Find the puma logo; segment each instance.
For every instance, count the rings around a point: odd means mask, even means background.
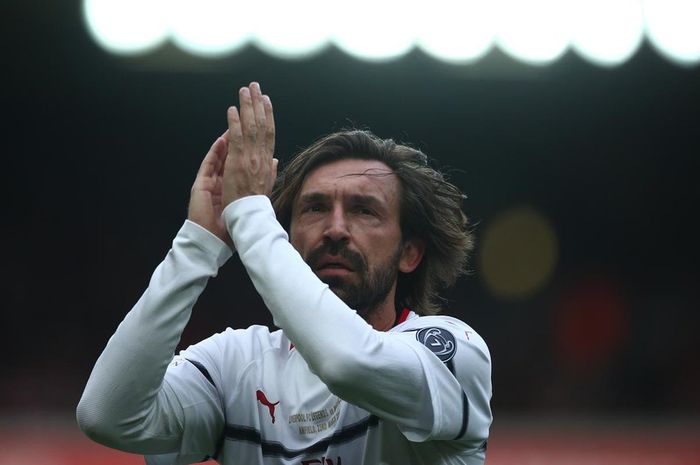
[[[263,405],[267,407],[273,424],[275,423],[275,406],[279,404],[279,401],[272,403],[268,400],[262,390],[256,390],[256,396],[257,400]]]

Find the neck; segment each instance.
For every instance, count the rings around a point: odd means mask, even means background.
[[[376,331],[386,331],[390,329],[394,326],[396,319],[395,294],[395,287],[389,294],[383,303],[377,308],[366,316],[366,320]]]

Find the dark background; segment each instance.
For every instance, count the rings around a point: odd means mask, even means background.
[[[594,66],[570,52],[550,66],[534,67],[517,63],[496,50],[474,65],[445,65],[417,51],[391,63],[375,64],[358,61],[333,48],[305,61],[279,61],[250,46],[235,55],[211,61],[195,58],[168,46],[142,58],[110,56],[90,39],[83,24],[79,2],[39,2],[34,0],[2,6],[2,131],[3,177],[7,190],[2,228],[3,252],[0,268],[4,296],[0,321],[4,342],[0,415],[72,411],[95,360],[122,317],[137,300],[185,217],[189,191],[202,156],[225,127],[225,112],[242,85],[257,79],[276,107],[278,157],[284,160],[323,134],[350,125],[366,126],[379,135],[413,143],[434,159],[469,196],[464,207],[474,226],[478,244],[470,275],[448,294],[448,313],[468,321],[487,341],[493,357],[494,413],[697,416],[700,411],[698,254],[696,228],[700,134],[700,67],[683,68],[667,61],[646,43],[628,63],[611,69]],[[478,269],[479,240],[494,217],[519,205],[532,207],[548,218],[558,238],[558,258],[553,275],[536,293],[520,299],[498,297],[486,287]],[[272,322],[235,257],[202,295],[182,341],[185,346],[224,328]]]

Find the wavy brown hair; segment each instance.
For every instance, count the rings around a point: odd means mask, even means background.
[[[420,265],[410,274],[399,273],[397,285],[396,305],[407,306],[423,316],[439,312],[439,291],[453,285],[458,277],[465,273],[468,256],[473,246],[473,236],[468,227],[467,218],[462,210],[464,195],[458,188],[446,180],[442,173],[428,166],[428,158],[424,153],[408,146],[399,144],[390,139],[382,139],[367,130],[347,130],[330,134],[318,140],[293,158],[278,177],[271,196],[278,220],[286,230],[290,230],[292,208],[306,176],[319,166],[336,160],[349,158],[377,160],[387,165],[400,181],[400,224],[403,240],[416,239],[424,244],[425,252]]]

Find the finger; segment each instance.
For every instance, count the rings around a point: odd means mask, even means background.
[[[257,129],[250,89],[248,87],[244,87],[239,90],[240,110],[240,125],[242,132],[243,140],[242,140],[245,153],[254,153],[257,139]]]
[[[266,193],[269,197],[273,189],[277,176],[277,172],[279,160],[276,158],[271,158],[271,169],[269,173],[267,189]]]
[[[219,137],[224,141],[220,155],[220,163],[218,167],[218,174],[223,176],[223,169],[228,152],[230,132],[227,128],[226,131]]]
[[[227,156],[239,156],[242,150],[243,138],[242,128],[240,116],[236,107],[234,105],[228,109],[227,114],[229,129],[227,130],[228,136]]]
[[[200,165],[197,175],[197,177],[206,177],[215,175],[218,171],[218,168],[220,153],[224,144],[222,138],[218,137],[214,142],[205,156]]]
[[[270,155],[274,155],[275,141],[275,125],[273,112],[273,108],[269,96],[265,95],[263,97],[263,101],[266,118],[265,136],[265,145],[267,150]]]
[[[256,150],[255,153],[261,163],[260,165],[266,173],[270,173],[271,154],[266,153],[266,121],[263,97],[259,83],[253,81],[250,85],[251,96],[255,116],[257,132]]]
[[[228,129],[216,141],[220,143],[215,144],[215,152],[216,156],[215,163],[215,174],[219,175],[223,175],[223,166],[224,166],[228,151]]]
[[[250,85],[251,98],[253,103],[253,107],[255,116],[256,126],[261,136],[264,131],[266,126],[266,115],[264,106],[263,97],[259,83],[253,81]],[[264,143],[264,138],[260,137],[261,141],[260,142]]]

